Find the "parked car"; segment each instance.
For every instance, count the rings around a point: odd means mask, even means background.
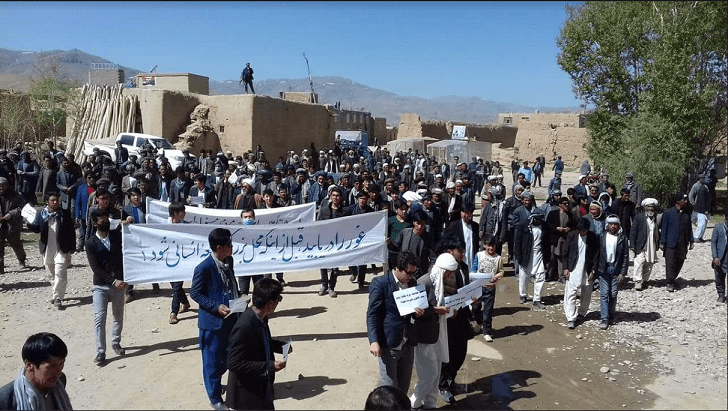
[[[182,165],[184,156],[181,150],[176,149],[165,139],[161,137],[146,134],[136,133],[120,133],[115,137],[111,137],[106,139],[90,140],[84,141],[83,155],[93,155],[93,149],[97,147],[109,153],[115,162],[114,150],[116,147],[116,142],[121,141],[123,147],[127,148],[129,155],[135,155],[139,156],[139,152],[143,145],[148,142],[154,146],[158,152],[163,152],[173,170],[178,166]]]

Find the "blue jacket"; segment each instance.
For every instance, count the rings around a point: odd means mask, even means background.
[[[190,297],[199,304],[198,319],[198,328],[202,330],[219,330],[222,326],[224,318],[218,313],[218,308],[220,304],[224,304],[229,307],[230,300],[233,296],[232,292],[232,288],[226,289],[213,256],[209,255],[206,259],[201,262],[195,269],[190,290]],[[237,282],[233,274],[233,259],[229,256],[225,262],[231,266],[230,284],[229,287],[237,287]]]
[[[675,248],[677,245],[680,234],[685,236],[685,244],[692,244],[693,242],[691,228],[692,226],[690,213],[684,212],[680,212],[673,206],[665,211],[663,214],[660,232],[660,244],[670,248]],[[681,232],[681,226],[686,227]]]
[[[406,332],[406,323],[410,321],[411,315],[403,316],[399,314],[393,294],[398,288],[391,269],[383,276],[378,276],[373,278],[369,286],[369,301],[366,315],[367,331],[369,343],[378,342],[382,349],[389,348],[395,348],[401,343]],[[409,283],[410,288],[417,285],[417,281],[412,278]]]
[[[86,182],[77,187],[74,208],[74,218],[79,219],[79,218],[85,220],[89,196],[88,191],[88,186]]]

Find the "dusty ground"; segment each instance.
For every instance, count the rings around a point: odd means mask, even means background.
[[[548,310],[539,313],[517,302],[517,282],[511,267],[497,289],[494,343],[486,343],[479,337],[469,342],[468,357],[456,380],[468,391],[455,397],[460,401],[449,409],[727,409],[726,371],[696,379],[696,367],[689,354],[696,350],[714,349],[716,363],[726,364],[726,346],[707,340],[672,341],[644,336],[623,335],[619,326],[631,330],[645,322],[664,321],[672,314],[664,309],[668,302],[654,305],[649,312],[635,307],[625,293],[638,293],[630,287],[620,292],[618,324],[606,331],[598,330],[598,293],[594,294],[589,320],[574,330],[566,329],[561,302],[564,286],[549,282],[542,295]],[[118,358],[108,349],[108,364],[101,369],[93,363],[94,347],[91,289],[92,276],[83,254],[73,256],[65,311],[57,311],[47,301],[51,293],[35,242],[25,243],[32,269],[20,270],[11,249],[6,250],[6,274],[0,278],[0,383],[10,382],[21,365],[20,349],[27,335],[46,330],[61,336],[70,348],[65,368],[70,396],[75,409],[209,409],[201,376],[201,358],[197,343],[196,310],[180,315],[180,324],[167,324],[172,288],[163,283],[161,294],[153,296],[150,285],[139,286],[138,299],[126,305],[122,345],[127,348],[127,356]],[[275,406],[279,409],[362,409],[367,394],[378,384],[376,360],[369,354],[365,322],[367,294],[348,281],[348,274],[341,277],[337,287],[338,299],[317,295],[319,271],[285,274],[290,286],[284,289],[284,299],[269,325],[275,338],[292,339],[294,348],[286,370],[277,374]],[[689,255],[682,275],[701,297],[701,310],[688,310],[674,327],[689,329],[703,315],[726,323],[726,307],[716,304],[711,272],[704,256],[709,243],[695,245],[698,251]],[[660,287],[647,290],[680,306],[681,290],[670,296]],[[669,364],[649,349],[674,353]],[[655,269],[654,279],[664,281],[664,268]],[[576,179],[575,173],[568,173],[565,185]],[[725,342],[725,328],[716,330]],[[599,371],[604,365],[611,370],[605,375]],[[381,276],[381,269],[369,271]]]

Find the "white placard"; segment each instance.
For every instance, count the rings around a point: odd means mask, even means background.
[[[204,203],[204,194],[202,195],[194,196],[190,196],[190,205],[196,206],[203,205]]]
[[[396,304],[400,314],[402,316],[415,312],[415,308],[418,307],[424,309],[428,307],[427,293],[424,285],[420,284],[416,286],[393,292]]]
[[[283,354],[283,361],[286,362],[288,361],[288,357],[290,346],[291,348],[292,340],[289,338],[288,342],[283,345],[283,350],[282,348]]]
[[[232,173],[230,177],[228,179],[228,183],[232,184],[233,185],[236,183],[239,177],[236,173]]]
[[[28,223],[33,223],[36,217],[37,212],[35,208],[29,204],[26,203],[24,207],[21,209],[21,213],[22,217],[24,217]]]
[[[248,295],[244,295],[238,298],[230,300],[228,308],[231,310],[225,317],[226,318],[235,312],[243,312],[247,309],[250,298]]]
[[[457,294],[450,296],[444,298],[445,305],[451,309],[451,312],[472,304],[472,298],[478,298],[482,296],[482,287],[484,283],[484,280],[478,279],[459,289]]]
[[[475,281],[476,280],[485,280],[485,284],[488,284],[492,282],[492,278],[494,277],[494,273],[487,273],[473,272],[469,274],[471,282],[471,283]]]
[[[113,230],[117,228],[121,222],[121,219],[117,219],[109,218],[110,226],[109,230]]]

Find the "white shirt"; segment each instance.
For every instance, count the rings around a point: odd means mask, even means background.
[[[108,250],[110,250],[110,240],[108,235],[108,233],[106,237],[101,237],[98,231],[96,233],[97,238],[99,238],[102,244]]]
[[[606,263],[613,264],[615,261],[616,255],[615,257],[618,237],[608,232],[606,234]]]
[[[463,230],[465,245],[465,254],[464,259],[468,267],[472,266],[474,251],[473,253],[472,246],[473,232],[471,226],[463,220],[461,218],[461,222],[463,226]]]

